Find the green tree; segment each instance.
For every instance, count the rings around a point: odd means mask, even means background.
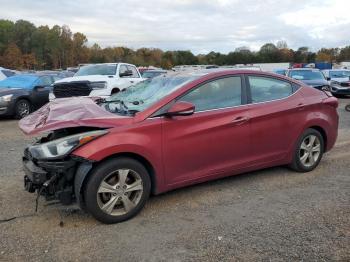
[[[14,33],[13,40],[20,49],[22,53],[30,53],[31,49],[31,45],[32,35],[36,29],[36,27],[31,23],[27,21],[23,20],[18,20],[14,25]]]
[[[0,20],[0,55],[3,54],[3,53],[10,43],[13,42],[14,28],[14,24],[12,21],[6,20]]]

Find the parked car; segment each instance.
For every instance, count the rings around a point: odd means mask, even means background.
[[[142,72],[142,78],[146,79],[147,78],[153,78],[160,75],[165,74],[168,72],[165,70],[146,70]]]
[[[58,79],[57,80],[70,77],[73,77],[75,73],[71,71],[65,70],[56,70],[58,71],[52,70],[47,70],[43,71],[38,71],[34,72],[37,74],[41,74],[57,76]]]
[[[320,90],[322,89],[329,90],[330,88],[328,81],[323,74],[319,69],[305,68],[299,68],[295,69],[289,69],[286,74],[288,76],[296,80],[302,81],[303,82],[308,85]]]
[[[26,116],[35,110],[39,108],[45,104],[49,101],[48,97],[54,81],[58,79],[58,78],[51,75],[23,74],[9,77],[4,80],[0,81],[0,116],[14,116],[17,118],[22,118]]]
[[[323,72],[325,76],[329,79],[330,79],[330,91],[335,95],[350,95],[350,70],[344,69],[333,69],[331,70],[324,70]]]
[[[11,70],[4,68],[0,67],[0,81],[6,79],[8,77],[15,75],[15,72]]]
[[[130,219],[142,209],[150,194],[158,194],[177,188],[236,174],[279,165],[287,165],[299,172],[308,172],[317,167],[324,153],[330,150],[336,142],[338,128],[337,99],[327,92],[316,90],[290,78],[266,72],[247,70],[207,70],[171,72],[161,77],[149,79],[111,97],[98,106],[91,98],[82,97],[55,100],[20,121],[19,125],[24,133],[32,135],[51,132],[24,150],[25,189],[30,192],[38,191],[49,200],[59,199],[64,205],[75,201],[102,223],[115,223]]]
[[[73,77],[65,78],[55,82],[53,91],[50,95],[50,100],[57,98],[61,98],[77,96],[81,96],[100,97],[104,98],[108,97],[112,94],[117,93],[143,80],[138,70],[134,65],[122,63],[106,63],[104,64],[90,64],[81,66],[78,71]]]
[[[274,73],[282,75],[286,75],[287,69],[277,69],[273,70]]]

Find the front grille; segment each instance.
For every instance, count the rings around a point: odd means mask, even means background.
[[[350,82],[342,82],[341,85],[343,87],[349,87],[350,86]]]
[[[53,92],[56,98],[63,98],[77,96],[89,96],[92,89],[89,84],[89,82],[72,82],[70,83],[58,83],[54,85]]]

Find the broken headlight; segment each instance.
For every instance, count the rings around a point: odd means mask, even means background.
[[[98,130],[100,131],[95,131],[83,133],[78,134],[69,136],[48,142],[42,144],[30,146],[29,150],[32,156],[37,159],[53,159],[64,156],[68,154],[78,147],[83,145],[109,132],[105,130]]]

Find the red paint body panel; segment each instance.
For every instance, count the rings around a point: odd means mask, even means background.
[[[189,180],[193,180],[213,174],[219,174],[227,170],[231,170],[249,165],[251,152],[250,132],[249,121],[245,122],[235,123],[234,120],[239,117],[248,117],[248,107],[244,106],[221,110],[216,110],[205,112],[200,112],[189,116],[170,118],[164,118],[163,123],[163,154],[164,168],[166,180],[170,185]]]
[[[156,193],[164,192],[175,188],[226,176],[272,166],[290,163],[297,139],[306,128],[315,127],[322,129],[326,136],[326,149],[330,150],[336,141],[338,126],[338,116],[336,110],[336,99],[328,97],[324,92],[311,88],[289,78],[269,73],[248,71],[228,70],[205,75],[196,80],[189,83],[162,99],[144,111],[136,114],[135,117],[117,117],[106,112],[106,118],[90,119],[80,119],[81,123],[103,127],[110,126],[109,133],[75,150],[72,154],[98,162],[113,155],[127,153],[137,154],[147,160],[153,166],[156,183]],[[200,112],[188,116],[164,117],[151,117],[153,113],[172,102],[180,95],[206,81],[220,77],[241,74],[268,76],[291,82],[301,87],[291,96],[283,99],[267,102]],[[58,122],[55,129],[61,128],[67,125]],[[50,129],[55,128],[55,123],[51,123]]]

